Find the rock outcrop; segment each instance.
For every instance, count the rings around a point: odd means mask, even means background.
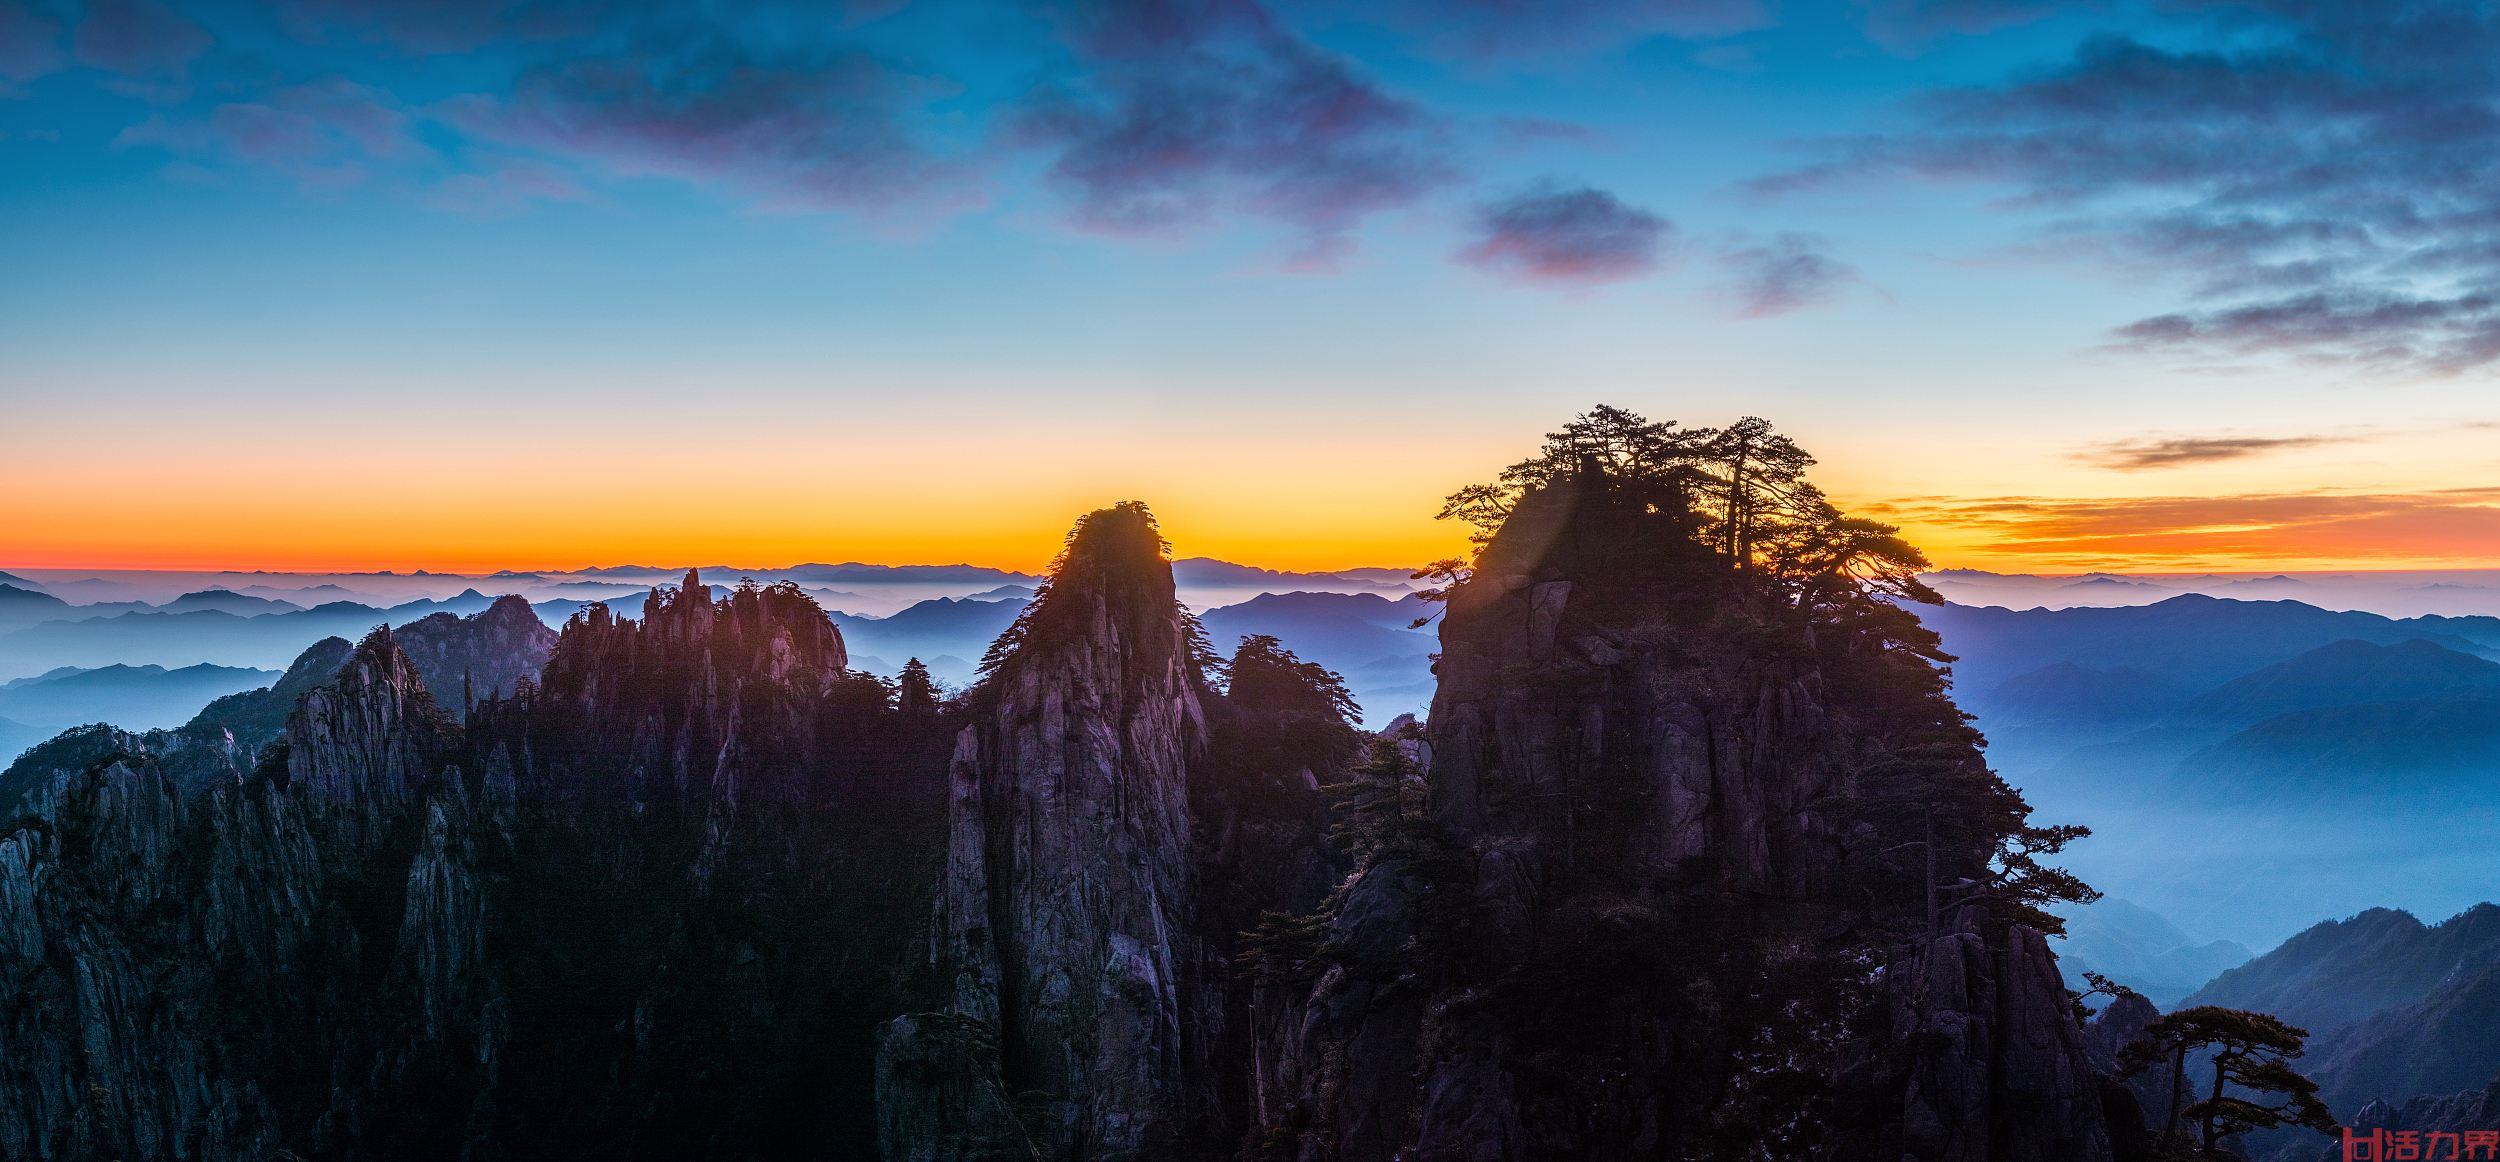
[[[497,598],[486,610],[466,617],[440,612],[396,628],[394,633],[403,650],[431,688],[440,692],[454,718],[463,718],[475,700],[511,694],[523,680],[536,678],[556,643],[557,633],[540,620],[525,598],[509,594]]]
[[[1253,1118],[1255,963],[1269,955],[1254,928],[1319,906],[1346,868],[1330,837],[1329,791],[1361,748],[1343,681],[1264,637],[1243,638],[1229,661],[1218,659],[1178,601],[1164,545],[1144,507],[1125,503],[1081,519],[1047,585],[990,652],[952,761],[948,851],[929,959],[941,1009],[899,1017],[886,1032],[879,1060],[880,1143],[887,1158],[1213,1158],[1232,1154]]]
[[[887,1149],[890,1156],[961,1156],[1027,1141],[1046,1158],[1171,1157],[1204,1099],[1188,1066],[1193,1045],[1213,1032],[1202,951],[1195,937],[1189,770],[1205,746],[1206,725],[1189,624],[1179,608],[1161,540],[1143,507],[1124,504],[1081,520],[1051,581],[1001,642],[951,761],[948,856],[938,901],[934,961],[947,991],[944,1010],[996,1057],[996,1076],[902,1104],[928,1106]],[[898,1023],[888,1054],[917,1061],[943,1024],[933,1017]],[[990,1088],[1019,1096],[1018,1118],[999,1125]],[[926,1143],[920,1127],[937,1130],[943,1142]]]
[[[567,628],[540,684],[515,670],[507,696],[480,698],[466,727],[438,703],[401,630],[374,632],[301,697],[256,763],[220,728],[214,764],[198,732],[74,732],[15,769],[22,818],[0,837],[0,1155],[25,1159],[857,1155],[872,1148],[874,1033],[907,1004],[894,968],[926,908],[938,853],[943,745],[954,724],[925,707],[907,722],[875,680],[848,673],[838,631],[796,590],[745,587],[714,603],[695,585],[653,595],[653,617],[631,624],[594,609]],[[433,628],[429,656],[474,674],[495,657],[527,659],[535,633],[493,613]]]
[[[2132,1102],[2105,1091],[2102,1071],[2095,1068],[2054,958],[2041,934],[2025,927],[1985,923],[1982,912],[1965,910],[1961,930],[1938,937],[1896,980],[1890,1029],[1915,1048],[1899,1143],[1906,1158],[2046,1162],[2115,1156],[2109,1103],[2116,1100],[2121,1113],[2141,1118]]]
[[[2097,1086],[2056,967],[2038,934],[1974,908],[1931,920],[1916,914],[1916,889],[1881,900],[1869,854],[1900,841],[1866,805],[1882,797],[1877,756],[1916,744],[1977,764],[1974,741],[1917,654],[1883,637],[1886,611],[1867,608],[1814,623],[1769,600],[1692,535],[1690,514],[1587,467],[1527,493],[1449,599],[1427,745],[1429,804],[1371,852],[1329,912],[1307,987],[1294,981],[1262,1011],[1259,1157],[1305,1159],[1792,1156],[2083,1160],[2110,1156]],[[1986,862],[1984,849],[1937,849],[1938,865],[1967,876]],[[1924,941],[1888,935],[1940,921],[1944,933]]]

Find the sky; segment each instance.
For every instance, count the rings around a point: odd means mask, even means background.
[[[1152,503],[1177,551],[1290,569],[1415,563],[1459,550],[1438,498],[1526,454],[1543,431],[1601,401],[1699,426],[1764,415],[1821,459],[1815,476],[1844,506],[1902,524],[1940,565],[2032,571],[2435,567],[2500,561],[2500,17],[2477,4],[2263,0],[2051,4],[2022,0],[1016,4],[759,4],[304,0],[245,5],[0,0],[0,567],[487,570],[703,560],[1045,563],[1075,514],[1123,498]]]

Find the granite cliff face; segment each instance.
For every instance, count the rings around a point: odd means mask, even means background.
[[[0,1148],[13,1157],[261,1157],[291,1140],[286,1107],[300,1093],[370,1069],[377,1083],[396,1077],[364,1021],[348,1021],[323,1001],[356,994],[394,971],[391,955],[366,956],[364,941],[387,934],[378,915],[348,899],[379,831],[440,774],[443,736],[422,689],[386,634],[375,634],[348,661],[353,676],[298,710],[289,727],[323,727],[242,781],[195,783],[170,773],[181,753],[119,747],[37,792],[0,858],[10,869],[6,953],[13,1077],[0,1118]],[[390,803],[365,804],[339,772],[358,756],[397,755],[387,773],[405,783]],[[382,1090],[361,1087],[340,1093],[324,1113],[345,1120],[367,1115]],[[395,1008],[395,991],[380,987],[361,1010],[379,1017]],[[331,1052],[305,1060],[304,1044],[329,1045]]]
[[[1925,663],[1837,618],[1812,626],[1761,600],[1670,512],[1588,469],[1525,495],[1449,601],[1427,747],[1429,801],[1371,854],[1328,911],[1321,948],[1265,1017],[1257,1149],[1266,1157],[1306,1159],[1793,1156],[2086,1160],[2110,1155],[2098,1088],[2053,959],[2038,935],[1976,906],[1918,918],[1915,898],[1874,899],[1867,854],[1895,840],[1852,803],[1877,797],[1881,755],[1939,739],[1977,761],[1951,703],[1902,667]],[[1974,875],[1987,854],[1938,844],[1941,865]]]
[[[198,740],[101,732],[55,741],[42,783],[0,845],[0,1153],[13,1158],[515,1157],[854,1154],[869,1150],[872,1034],[903,1002],[895,966],[925,904],[945,723],[897,716],[878,682],[845,672],[839,633],[795,591],[741,589],[721,602],[657,593],[642,624],[595,609],[569,626],[541,684],[515,677],[511,696],[480,700],[466,728],[437,702],[400,633],[376,631],[294,706],[279,740],[218,778],[176,777]],[[515,664],[529,664],[531,635],[514,624]]]
[[[888,1158],[1008,1157],[1128,1159],[1222,1156],[1238,1133],[1246,1102],[1249,992],[1226,970],[1241,933],[1264,909],[1311,906],[1333,878],[1319,780],[1353,748],[1334,677],[1248,641],[1234,659],[1230,694],[1212,689],[1196,627],[1176,601],[1170,564],[1150,514],[1131,503],[1080,520],[1048,585],[994,649],[951,762],[948,857],[938,896],[931,959],[943,1009],[899,1018],[888,1031],[881,1061],[881,1137]]]
[[[523,679],[534,679],[554,648],[558,634],[539,619],[525,598],[509,594],[497,598],[485,611],[465,617],[439,612],[397,628],[393,634],[426,682],[454,703],[448,707],[456,717],[464,717],[474,700],[510,695]]]

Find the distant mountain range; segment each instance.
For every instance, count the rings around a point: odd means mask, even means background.
[[[136,731],[180,725],[212,699],[262,686],[279,676],[275,671],[201,664],[172,669],[156,665],[114,665],[91,669],[64,668],[0,685],[0,715],[48,734],[81,723],[110,722]]]
[[[2446,1095],[2479,1087],[2500,1074],[2500,907],[2485,902],[2432,926],[2401,910],[2375,909],[2313,927],[2247,964],[2225,973],[2183,1002],[2268,1011],[2309,1029],[2313,1036],[2302,1069],[2321,1084],[2321,1094],[2337,1112],[2352,1112],[2375,1100],[2399,1103],[2420,1095]]]
[[[2074,865],[2089,879],[2204,936],[2262,947],[2325,916],[2391,902],[2437,913],[2490,893],[2471,845],[2500,840],[2500,617],[2391,617],[2282,600],[2242,600],[2181,591],[2158,601],[2101,608],[1917,607],[1953,655],[1956,695],[1990,739],[1990,758],[2048,817],[2095,825],[2101,834],[2074,847]],[[474,615],[492,604],[485,588],[435,574],[198,576],[156,605],[93,597],[140,592],[135,581],[101,577],[26,584],[0,580],[0,681],[62,669],[230,667],[258,672],[241,683],[259,685],[314,643],[442,614]],[[1342,674],[1373,722],[1427,706],[1437,632],[1411,626],[1434,611],[1398,568],[1298,573],[1193,557],[1174,564],[1175,580],[1219,651],[1259,632]],[[973,565],[882,566],[848,562],[781,569],[836,615],[857,665],[888,675],[915,656],[952,684],[972,681],[979,658],[1032,594],[1031,576]],[[625,566],[571,573],[508,572],[549,626],[599,600],[636,617],[649,580],[674,585],[683,571]],[[2151,585],[2242,592],[2337,591],[2334,577],[2024,578],[1946,571],[1938,581],[2047,593]],[[2393,862],[2364,860],[2377,836],[2436,828],[2442,839]],[[322,600],[355,585],[425,585],[438,595],[397,602]],[[0,749],[52,725],[1,699]],[[743,572],[726,570],[705,574],[717,597]],[[181,721],[170,702],[133,723]],[[242,687],[198,692],[192,710]]]
[[[2009,574],[1969,569],[1944,569],[1927,574],[1925,579],[1947,598],[1960,604],[2014,609],[2144,605],[2182,594],[2249,600],[2292,599],[2328,610],[2366,610],[2398,618],[2428,614],[2500,614],[2500,570],[2381,571],[2254,574],[2117,574],[2102,572],[2074,575]]]
[[[2149,604],[2111,608],[1914,607],[1952,655],[1957,698],[1989,738],[1991,761],[2049,817],[2088,824],[2100,833],[2072,849],[2072,866],[2087,879],[2213,936],[2263,947],[2322,918],[2392,902],[2438,913],[2461,908],[2492,893],[2488,862],[2472,853],[2500,842],[2500,617],[2398,618],[2283,601],[2182,595]]]
[[[2060,909],[2067,937],[2056,947],[2065,977],[2079,989],[2084,971],[2097,971],[2143,994],[2166,1011],[2224,971],[2248,962],[2254,954],[2236,941],[2201,939],[2188,934],[2163,915],[2122,899],[2105,897],[2090,904]]]

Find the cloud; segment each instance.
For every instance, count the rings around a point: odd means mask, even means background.
[[[2400,0],[2363,6],[2296,0],[2169,0],[2167,21],[2138,38],[2099,36],[2050,69],[2029,69],[2003,83],[1931,93],[1898,130],[1833,143],[1818,162],[1755,182],[1756,191],[1776,195],[1895,174],[1973,181],[2009,189],[2009,205],[2062,215],[2045,240],[2048,249],[2170,275],[2185,299],[2173,309],[2114,328],[2111,341],[2124,349],[2230,360],[2293,360],[2426,376],[2487,368],[2500,352],[2500,94],[2500,10],[2459,0]]]
[[[2304,435],[2283,437],[2225,436],[2187,437],[2152,437],[2103,443],[2076,454],[2076,460],[2124,472],[2181,467],[2243,459],[2274,451],[2352,442],[2362,438],[2355,436]]]
[[[0,0],[0,97],[14,95],[23,83],[56,72],[66,64],[67,56],[61,45],[62,25],[24,0]]]
[[[1803,234],[1783,233],[1766,243],[1741,246],[1722,252],[1716,260],[1729,279],[1724,289],[1737,304],[1740,316],[1748,318],[1776,317],[1827,302],[1858,277],[1854,269],[1823,254],[1819,240]]]
[[[479,217],[505,217],[525,211],[538,203],[584,201],[591,196],[568,170],[531,158],[496,158],[474,171],[449,175],[426,192],[425,202],[439,209]]]
[[[959,207],[980,200],[974,167],[930,148],[912,123],[925,103],[953,91],[949,85],[856,48],[808,41],[770,43],[733,36],[723,28],[654,26],[618,50],[596,55],[567,55],[522,73],[508,97],[470,99],[448,113],[458,126],[503,146],[539,152],[629,177],[664,177],[723,188],[771,209],[868,211]]]
[[[2260,300],[2218,309],[2171,313],[2148,318],[2114,329],[2110,346],[2121,349],[2250,355],[2290,351],[2315,362],[2454,372],[2485,365],[2500,357],[2500,297],[2479,291],[2448,298],[2409,296],[2388,291],[2323,291]]]
[[[1494,136],[1507,146],[1529,146],[1550,144],[1589,147],[1602,144],[1606,138],[1595,129],[1582,123],[1551,118],[1528,116],[1501,116],[1490,123]]]
[[[1475,223],[1478,239],[1458,252],[1456,259],[1465,264],[1534,281],[1585,285],[1616,281],[1647,273],[1657,267],[1674,227],[1666,219],[1622,202],[1612,194],[1589,187],[1548,184],[1537,189],[1478,207]]]
[[[2076,4],[2068,0],[1861,0],[1862,20],[1869,39],[1895,52],[1917,52],[1947,37],[1980,35],[2008,27],[2034,22],[2079,7],[2101,7],[2097,4]]]
[[[449,158],[425,141],[423,116],[402,106],[391,95],[338,77],[275,88],[254,100],[224,102],[195,113],[161,112],[122,132],[117,146],[162,149],[177,158],[166,173],[185,180],[211,181],[238,169],[274,173],[309,191],[331,191],[375,182],[437,209],[482,216],[505,216],[544,202],[585,200],[589,196],[569,170],[547,162],[466,144]]]
[[[1766,0],[1510,0],[1390,0],[1351,11],[1416,37],[1427,53],[1451,60],[1562,63],[1658,37],[1686,40],[1715,40],[1769,27],[1776,21]]]
[[[334,78],[277,88],[255,100],[222,102],[197,115],[159,114],[120,133],[116,145],[162,148],[198,165],[252,167],[277,172],[308,188],[332,188],[360,183],[377,171],[434,160],[436,154],[415,135],[413,119],[388,94],[341,79]]]
[[[501,41],[544,41],[588,36],[624,17],[631,8],[619,0],[289,0],[278,7],[289,27],[297,36],[311,40],[345,39],[383,46],[412,56],[467,52]],[[648,2],[640,7],[647,14],[660,8]]]
[[[2468,488],[2442,491],[2383,493],[2312,492],[2256,493],[2220,497],[2062,498],[2023,496],[1960,499],[1924,498],[1869,505],[1869,512],[1886,520],[1944,531],[1983,546],[1987,554],[2021,559],[2039,567],[2201,567],[2224,560],[2357,565],[2438,561],[2485,563],[2500,553],[2500,488]]]
[[[1458,177],[1440,142],[1440,125],[1420,108],[1385,91],[1351,63],[1291,35],[1254,4],[1185,4],[1096,7],[1061,13],[1058,28],[1077,61],[1073,74],[1038,94],[1013,119],[1011,141],[1052,155],[1046,179],[1071,199],[1070,221],[1083,231],[1148,237],[1186,232],[1230,210],[1281,222],[1297,235],[1292,265],[1325,269],[1348,249],[1352,231],[1370,216],[1405,207]]]
[[[155,0],[91,0],[71,37],[73,50],[80,63],[128,76],[178,75],[212,46],[213,40],[201,26]]]

